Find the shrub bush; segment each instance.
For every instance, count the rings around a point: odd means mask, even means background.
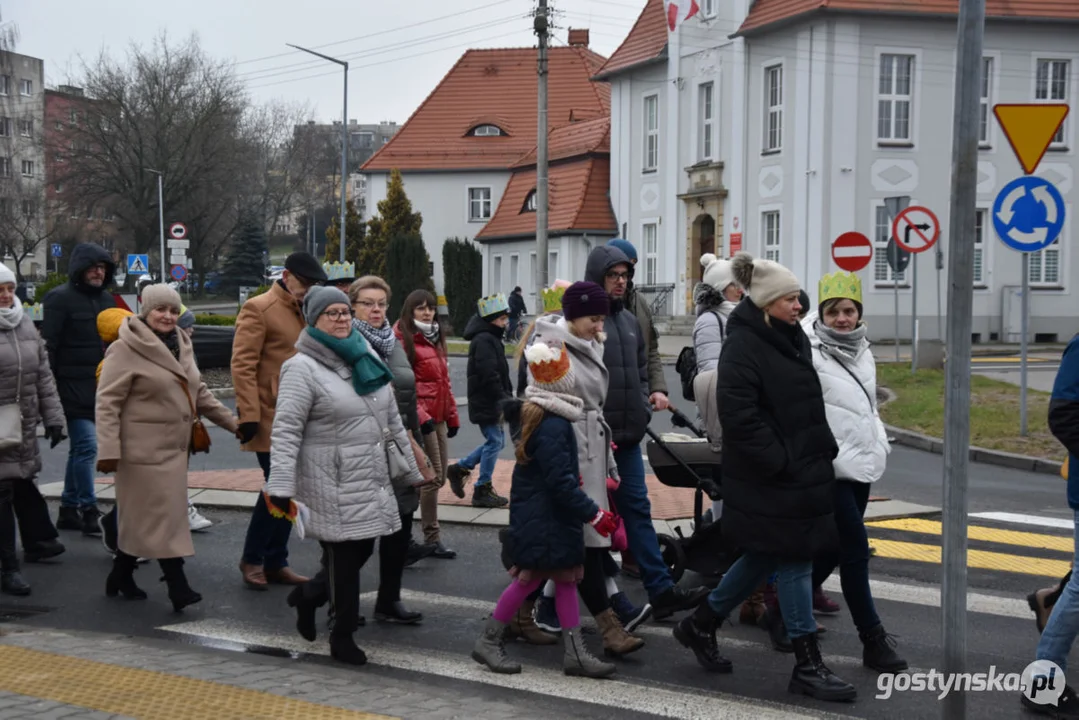
[[[36,286],[35,298],[33,300],[35,304],[42,302],[46,294],[54,288],[64,284],[68,281],[68,276],[64,274],[49,273],[44,281]]]
[[[195,315],[195,324],[207,326],[231,326],[235,325],[236,319],[236,315],[220,315],[204,313],[199,313]]]
[[[422,238],[417,234],[408,234],[394,237],[388,243],[386,255],[386,267],[385,278],[392,290],[391,301],[387,316],[392,321],[399,317],[404,300],[412,291],[419,289],[432,289],[428,258]]]

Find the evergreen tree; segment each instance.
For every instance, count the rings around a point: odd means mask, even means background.
[[[357,265],[363,244],[366,229],[361,217],[352,201],[348,201],[346,207],[346,243],[345,262],[351,262]],[[331,224],[325,231],[326,242],[324,260],[326,262],[340,262],[340,247],[339,232],[340,220],[339,215],[335,215]],[[357,271],[357,276],[364,274]]]
[[[236,288],[242,286],[259,286],[263,284],[266,270],[266,260],[268,249],[263,223],[256,213],[248,212],[241,218],[238,230],[232,242],[221,273],[221,285],[230,288]]]
[[[464,329],[469,319],[476,311],[476,304],[482,295],[482,254],[471,242],[457,238],[447,239],[443,246],[444,293],[448,307],[450,320],[454,332],[460,334]]]
[[[421,213],[412,213],[412,205],[405,192],[400,172],[395,169],[391,171],[386,198],[378,202],[378,215],[368,221],[368,232],[361,249],[357,271],[357,275],[372,274],[385,276],[388,244],[392,238],[415,235],[419,236],[422,223]]]
[[[391,239],[387,246],[386,271],[384,278],[390,285],[392,292],[387,317],[392,318],[399,317],[405,297],[414,290],[423,288],[433,292],[433,283],[430,272],[429,261],[422,238],[417,234],[397,236]]]

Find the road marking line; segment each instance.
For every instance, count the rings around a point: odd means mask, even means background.
[[[1072,537],[1058,536],[976,526],[968,526],[968,538],[972,540],[1019,546],[1037,549],[1042,549],[1074,554],[1074,541]],[[942,534],[942,525],[941,521],[913,518],[896,519],[866,522],[867,527],[897,530],[938,536]]]
[[[759,718],[848,718],[852,716],[824,714],[790,705],[760,700],[746,701],[729,694],[703,691],[681,685],[633,682],[611,679],[603,682],[566,676],[560,671],[528,664],[519,675],[498,675],[465,657],[425,649],[412,650],[383,643],[364,642],[363,646],[371,664],[407,670],[607,707],[639,712],[656,717],[677,718],[700,718],[719,717],[749,720]],[[242,625],[233,621],[203,620],[162,626],[158,630],[212,639],[225,642],[285,649],[310,654],[329,655],[326,642],[306,643],[294,635],[270,632],[265,629]],[[687,666],[695,664],[691,655],[686,653]]]
[[[979,550],[968,550],[967,568],[972,568],[1003,571],[1021,574],[1055,578],[1059,578],[1066,574],[1071,567],[1071,561],[1053,560],[1020,556]],[[869,545],[876,549],[876,556],[880,558],[896,559],[935,564],[940,564],[942,551],[940,546],[877,539],[872,538]]]
[[[1021,358],[1017,357],[1008,356],[1006,357],[980,357],[971,359],[971,364],[1017,364],[1021,363]],[[1031,364],[1055,362],[1045,358],[1028,358],[1027,362]]]
[[[970,514],[971,518],[1038,526],[1071,530],[1075,528],[1075,521],[1070,519],[1002,512],[984,512]]]
[[[938,608],[941,607],[941,592],[938,586],[906,584],[870,579],[870,589],[875,600],[883,600]],[[992,595],[967,592],[967,611],[971,612],[1027,620],[1031,618],[1032,614],[1025,600]],[[838,574],[833,574],[823,584],[824,589],[830,592],[841,592],[841,586]]]

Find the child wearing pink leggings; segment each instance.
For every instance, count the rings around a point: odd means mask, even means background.
[[[521,673],[521,666],[507,657],[504,645],[505,629],[527,597],[549,579],[555,582],[555,605],[564,638],[563,670],[568,675],[602,678],[614,674],[616,666],[598,660],[588,650],[581,635],[576,583],[582,579],[585,551],[583,524],[588,523],[606,538],[617,528],[613,514],[599,508],[581,488],[576,437],[573,424],[582,414],[583,401],[570,393],[575,386],[570,354],[558,345],[536,342],[526,350],[530,383],[520,410],[521,434],[516,447],[516,459],[511,488],[510,522],[504,548],[512,562],[510,573],[513,579],[501,596],[470,656],[496,673]]]

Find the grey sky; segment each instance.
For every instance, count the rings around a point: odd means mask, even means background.
[[[44,59],[48,87],[78,80],[82,57],[92,58],[103,49],[120,56],[132,42],[147,45],[164,29],[179,41],[195,31],[211,56],[236,61],[236,70],[257,101],[275,98],[309,103],[316,118],[325,121],[341,117],[341,70],[336,66],[285,47],[290,42],[350,61],[349,116],[362,122],[405,121],[462,53],[471,47],[518,47],[535,45],[529,14],[535,6],[534,0],[299,0],[189,0],[180,3],[161,0],[2,0],[3,20],[16,22],[20,31],[19,52]],[[591,48],[608,57],[621,42],[644,4],[645,0],[548,0],[556,10],[556,43],[565,42],[567,27],[588,27],[591,31]]]

